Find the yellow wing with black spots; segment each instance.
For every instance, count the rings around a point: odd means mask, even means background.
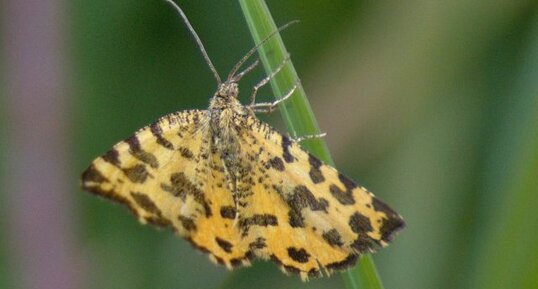
[[[325,164],[304,150],[295,142],[275,131],[266,124],[251,117],[246,125],[250,128],[241,139],[245,158],[256,159],[256,165],[251,173],[255,181],[246,206],[239,211],[243,223],[242,230],[249,240],[264,240],[264,246],[255,251],[258,256],[271,259],[279,264],[284,271],[300,274],[303,279],[313,276],[319,276],[323,270],[329,275],[333,270],[341,270],[353,265],[361,253],[373,252],[378,245],[385,246],[399,229],[403,228],[404,223],[401,217],[367,190],[357,185],[332,167]],[[258,148],[251,152],[248,148]]]
[[[163,117],[153,124],[141,129],[129,138],[117,144],[107,153],[93,161],[82,177],[83,188],[96,194],[123,204],[138,217],[141,222],[167,227],[169,226],[203,252],[208,253],[213,261],[231,267],[248,264],[252,255],[241,243],[240,233],[234,225],[236,212],[232,195],[227,187],[225,174],[218,154],[210,152],[208,129],[208,112],[194,110],[171,114]]]
[[[131,137],[115,145],[110,151],[93,161],[82,177],[84,189],[126,205],[142,222],[171,227],[200,250],[209,254],[212,260],[229,268],[250,264],[250,260],[256,256],[277,262],[285,272],[297,273],[304,279],[347,268],[355,263],[361,253],[373,251],[377,245],[385,246],[404,224],[400,216],[366,190],[303,150],[294,142],[252,117],[234,117],[241,125],[236,127],[237,141],[229,141],[219,150],[210,127],[209,111],[187,111],[169,115],[138,131]],[[233,150],[234,160],[224,153]]]

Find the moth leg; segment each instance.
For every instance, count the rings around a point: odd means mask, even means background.
[[[327,134],[325,131],[324,133],[320,133],[316,134],[306,135],[299,137],[291,137],[292,140],[298,143],[299,143],[306,140],[313,139],[322,138],[326,136]]]
[[[297,82],[283,97],[273,102],[269,102],[253,104],[252,104],[247,107],[251,109],[255,112],[264,113],[270,113],[275,109],[277,108],[278,104],[288,99],[296,90],[298,86]]]
[[[256,68],[259,63],[259,59],[258,59],[250,65],[245,69],[234,77],[232,81],[235,82],[236,82],[240,81],[242,77],[251,71],[255,68]]]
[[[265,78],[261,80],[258,84],[255,85],[251,96],[251,101],[249,106],[252,107],[256,105],[255,102],[256,96],[259,89],[264,86],[277,74],[282,70],[289,61],[290,59],[290,55],[288,54],[287,56],[272,73]]]

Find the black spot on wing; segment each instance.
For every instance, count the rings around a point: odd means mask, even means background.
[[[293,193],[288,199],[288,203],[291,207],[296,209],[299,211],[304,208],[309,207],[313,211],[323,211],[327,213],[328,201],[322,198],[316,199],[312,192],[304,185],[299,185],[294,188]]]
[[[231,206],[222,206],[220,209],[221,218],[222,217],[228,219],[235,219],[236,215],[236,211],[235,207]]]
[[[287,249],[289,257],[295,261],[301,263],[307,263],[309,259],[310,255],[304,248],[296,249],[298,248],[292,247],[287,248]]]
[[[370,232],[372,231],[372,227],[369,218],[363,215],[358,212],[356,212],[350,217],[349,222],[349,224],[353,232],[357,233],[357,234]]]
[[[308,273],[308,277],[316,278],[321,277],[321,272],[315,268],[311,268],[313,269],[310,269]]]
[[[143,209],[149,213],[156,215],[161,215],[161,211],[160,210],[150,198],[145,194],[138,192],[132,192],[130,193],[133,199],[137,204],[139,206]]]
[[[231,260],[230,258],[230,263],[233,268],[236,268],[242,265],[243,264],[242,259],[238,258],[232,258]]]
[[[183,172],[179,173],[173,173],[170,178],[170,185],[166,184],[161,184],[161,188],[175,196],[180,197],[184,202],[188,194],[189,195],[192,196],[194,200],[201,205],[204,209],[206,217],[212,216],[212,212],[203,192],[196,187],[193,183],[188,180]]]
[[[288,223],[289,223],[291,227],[296,228],[300,227],[303,228],[305,227],[304,220],[303,215],[302,217],[301,210],[302,209],[300,206],[296,206],[293,202],[293,197],[288,199],[288,205],[290,206],[290,210],[288,212]],[[272,187],[276,193],[280,195],[280,196],[284,196],[284,192],[282,191],[282,187],[277,185],[273,185]]]
[[[158,168],[159,166],[157,158],[152,154],[142,149],[141,146],[140,142],[137,136],[138,135],[134,135],[124,141],[129,145],[129,153],[139,160],[149,165],[153,168]]]
[[[405,227],[405,223],[402,219],[397,213],[384,203],[376,198],[372,198],[372,202],[374,210],[382,212],[388,217],[383,220],[380,230],[381,235],[381,239],[386,242],[390,242],[393,238],[395,233],[396,233]]]
[[[240,220],[239,224],[241,227],[246,226],[252,225],[263,226],[274,226],[278,225],[278,221],[276,216],[275,215],[267,214],[254,214],[252,217],[244,218]]]
[[[293,193],[287,198],[287,203],[290,208],[288,215],[288,221],[291,227],[297,228],[298,227],[305,227],[304,221],[304,217],[302,215],[301,210],[308,207],[313,211],[323,211],[327,213],[328,201],[322,198],[316,199],[312,193],[306,186],[302,185],[297,185],[294,189]]]
[[[381,237],[382,241],[388,242],[392,241],[393,238],[395,234],[396,233],[401,230],[405,227],[405,222],[399,217],[395,218],[383,219],[383,223],[380,229]]]
[[[245,258],[249,260],[253,260],[256,257],[254,253],[252,253],[254,252],[250,250],[246,252],[244,256]]]
[[[231,253],[232,251],[233,245],[229,242],[225,240],[218,237],[216,237],[215,240],[220,248],[224,251],[228,253]]]
[[[220,257],[216,255],[208,249],[207,248],[196,243],[193,239],[189,237],[185,237],[186,240],[195,248],[206,254],[207,254],[214,258],[214,259],[217,263],[221,265],[225,265],[226,263],[223,258]],[[234,267],[238,267],[243,264],[242,260],[248,259],[252,259],[254,257],[250,251],[243,256],[238,258],[234,258],[229,260],[230,265]]]
[[[282,136],[282,146],[283,154],[282,156],[284,160],[288,163],[290,163],[294,161],[294,156],[291,154],[290,149],[290,148],[292,144],[291,140],[287,137],[283,135]]]
[[[87,182],[100,183],[107,182],[108,180],[105,176],[104,177],[98,169],[92,164],[91,166],[86,169],[87,170],[83,172],[82,177],[83,182]]]
[[[146,180],[150,175],[146,169],[145,165],[141,164],[137,164],[132,167],[128,168],[121,169],[127,177],[128,177],[131,182],[136,183],[144,183]]]
[[[197,227],[193,219],[185,216],[179,215],[178,218],[183,228],[187,231],[196,231],[197,229]]]
[[[105,161],[119,168],[120,168],[119,153],[116,149],[113,148],[103,155],[102,158]]]
[[[154,123],[150,125],[150,130],[153,135],[156,138],[156,142],[160,145],[167,149],[171,150],[175,149],[174,148],[173,144],[163,137],[162,134],[163,132],[159,124],[159,122]]]
[[[323,233],[322,236],[324,240],[328,242],[331,246],[341,247],[343,244],[341,236],[336,229],[332,229]]]
[[[325,265],[326,268],[330,270],[344,270],[348,268],[353,266],[357,261],[359,257],[355,254],[349,254],[344,260],[332,263]]]
[[[343,205],[351,205],[355,203],[351,190],[342,191],[337,185],[333,184],[331,184],[329,188],[329,190],[331,194],[337,201]]]
[[[350,191],[357,187],[355,183],[351,180],[342,174],[340,172],[338,175],[339,179],[342,183],[345,186],[346,190]]]
[[[304,219],[300,211],[296,209],[291,208],[288,213],[288,217],[289,219],[288,221],[291,227],[296,228],[300,227],[303,228],[305,227],[304,220]]]
[[[320,183],[326,180],[322,173],[320,169],[321,165],[322,165],[321,161],[309,153],[309,163],[311,167],[310,168],[309,175],[313,183],[316,184]]]
[[[153,215],[145,217],[146,222],[153,225],[164,228],[164,226],[165,228],[173,224],[167,219],[162,216],[156,216]]]
[[[261,226],[265,227],[270,226],[277,226],[278,224],[278,220],[276,216],[275,215],[267,214],[255,214],[250,217],[240,219],[239,224],[239,225],[243,232],[242,235],[245,236],[248,234],[248,231],[251,226]]]
[[[144,216],[144,218],[147,222],[157,226],[164,227],[171,225],[171,222],[163,216],[160,210],[150,198],[145,194],[138,192],[130,192],[131,196],[137,205],[141,208],[152,215]]]
[[[234,258],[230,259],[230,263],[234,269],[235,268],[236,268],[242,265],[243,265],[243,260],[252,260],[256,257],[255,256],[252,251],[247,251],[244,256],[238,258]]]
[[[284,163],[280,157],[277,156],[269,160],[269,162],[270,166],[276,170],[280,171],[284,171],[285,169]]]
[[[301,270],[291,265],[287,265],[282,262],[277,256],[273,254],[273,255],[270,256],[271,261],[275,262],[276,264],[280,266],[280,268],[284,270],[286,273],[299,274],[301,273]],[[307,272],[308,277],[319,277],[321,276],[321,272],[319,271],[317,267],[316,268],[312,268]]]
[[[188,159],[192,159],[194,155],[193,155],[192,151],[185,147],[180,147],[179,149],[180,153],[183,157]]]
[[[363,233],[359,233],[357,238],[351,245],[351,246],[356,252],[361,253],[367,252],[371,252],[375,251],[373,249],[375,245],[374,240],[370,238],[370,237]]]

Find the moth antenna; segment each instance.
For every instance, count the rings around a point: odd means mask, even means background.
[[[279,28],[272,32],[267,36],[257,45],[247,52],[243,57],[233,68],[228,76],[227,81],[231,81],[237,72],[241,67],[257,50],[259,48],[279,32],[287,28],[292,25],[301,22],[298,20],[293,20],[279,27]]]
[[[218,85],[222,84],[221,78],[220,77],[215,67],[209,57],[199,37],[194,29],[183,11],[176,3],[171,0],[164,0],[167,2],[175,8],[190,32],[199,48],[207,64],[213,73],[215,78],[216,78]]]

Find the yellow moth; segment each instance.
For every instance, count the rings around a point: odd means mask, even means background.
[[[270,259],[278,264],[283,271],[298,274],[304,279],[345,269],[355,264],[359,254],[373,252],[377,246],[386,246],[397,231],[404,227],[404,222],[398,214],[368,191],[301,148],[297,141],[282,134],[257,119],[254,112],[269,110],[292,95],[294,88],[282,99],[273,103],[254,103],[255,92],[261,85],[255,87],[251,105],[242,105],[238,100],[238,81],[258,63],[256,62],[241,73],[237,73],[242,64],[254,53],[259,46],[252,49],[234,68],[225,81],[221,80],[194,30],[179,7],[168,0],[175,7],[194,36],[218,83],[217,91],[211,99],[207,110],[188,110],[167,115],[115,145],[106,153],[93,161],[82,177],[83,189],[126,205],[142,222],[171,228],[197,248],[209,255],[211,259],[230,268],[246,265],[254,258]],[[268,82],[272,75],[262,81],[262,85]]]

